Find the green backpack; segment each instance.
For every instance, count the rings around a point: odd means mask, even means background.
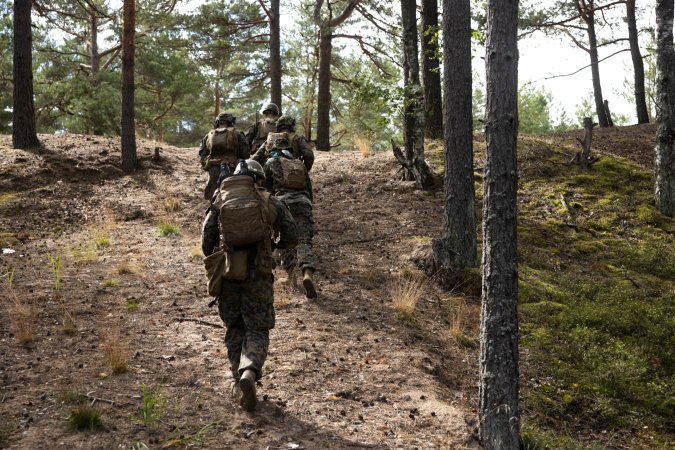
[[[209,156],[208,160],[211,165],[219,164],[225,162],[232,165],[236,164],[239,145],[239,141],[237,131],[231,127],[222,127],[210,131],[206,143],[207,148],[209,151]]]

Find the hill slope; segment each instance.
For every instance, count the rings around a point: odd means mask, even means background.
[[[1,137],[0,196],[2,247],[17,251],[2,257],[3,273],[14,272],[10,288],[5,275],[0,314],[1,444],[14,448],[36,448],[52,441],[65,448],[131,448],[140,441],[152,447],[199,444],[211,448],[293,448],[476,447],[471,436],[475,349],[459,349],[450,336],[449,321],[456,302],[475,323],[477,308],[430,287],[420,300],[414,320],[399,321],[386,289],[395,274],[415,272],[407,256],[422,236],[434,234],[440,223],[440,195],[426,195],[394,180],[396,168],[388,154],[364,159],[352,153],[318,154],[314,168],[316,236],[315,248],[319,263],[319,298],[309,303],[299,291],[276,288],[277,326],[271,334],[270,354],[258,395],[265,396],[254,417],[241,412],[230,399],[226,356],[217,308],[208,309],[199,245],[201,222],[206,205],[200,194],[205,177],[198,167],[195,150],[162,146],[160,161],[152,158],[155,143],[140,143],[141,171],[124,177],[118,169],[117,140],[85,136],[41,136],[46,149],[38,153],[10,149],[9,137]],[[89,404],[101,413],[104,429],[96,433],[76,433],[66,430],[66,419],[73,409]],[[120,352],[128,357],[128,371],[116,375],[105,357]],[[164,399],[166,404],[142,421],[143,385],[146,389],[145,404]],[[50,257],[61,262],[58,291]],[[160,236],[159,227],[166,232],[180,228],[180,235]]]

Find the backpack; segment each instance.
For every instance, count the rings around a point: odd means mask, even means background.
[[[229,164],[236,164],[239,145],[239,140],[237,134],[234,128],[222,127],[210,131],[207,140],[206,145],[209,152],[209,161],[218,161],[218,163],[226,162]]]
[[[232,250],[234,246],[250,246],[271,237],[269,214],[268,199],[263,196],[256,187],[252,177],[243,175],[226,178],[221,184],[220,192],[215,205],[219,212],[219,224],[221,239],[221,246],[228,251]]]
[[[284,139],[288,140],[288,134],[284,132],[271,132],[267,134],[267,138],[265,143],[266,147],[266,150],[269,152],[274,146],[277,139]]]
[[[284,188],[294,189],[298,190],[305,189],[306,185],[306,170],[303,162],[298,159],[288,159],[280,156],[279,161],[281,165],[282,178],[281,182]]]

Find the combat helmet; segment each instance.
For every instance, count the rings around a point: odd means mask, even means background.
[[[263,167],[256,161],[252,159],[248,159],[246,160],[240,160],[234,172],[234,175],[248,175],[252,176],[255,180],[263,180],[266,178],[264,172]]]
[[[236,117],[232,114],[228,112],[220,112],[214,121],[214,127],[218,127],[218,125],[227,123],[231,125],[235,125]]]
[[[282,129],[287,129],[292,132],[293,131],[295,131],[295,127],[296,121],[292,116],[284,115],[283,115],[277,119],[277,130]]]
[[[271,112],[278,116],[280,113],[279,108],[275,103],[269,102],[271,103],[266,104],[261,111],[262,114],[265,114],[267,112]]]

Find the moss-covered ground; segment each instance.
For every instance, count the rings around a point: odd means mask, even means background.
[[[605,155],[587,170],[567,163],[577,149],[522,135],[518,144],[519,166],[519,300],[521,343],[521,404],[524,447],[529,449],[624,448],[672,448],[675,443],[675,250],[675,222],[659,213],[654,207],[652,174],[628,159]],[[481,169],[484,143],[476,142],[476,175],[477,205],[482,202]]]

